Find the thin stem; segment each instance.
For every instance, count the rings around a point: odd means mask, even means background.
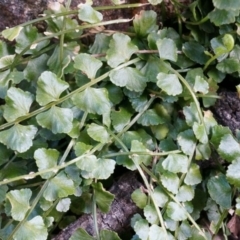
[[[36,53],[37,54],[26,57],[18,59],[19,61],[17,64],[14,60],[15,64],[16,65],[21,64],[25,64],[29,62],[31,60],[37,58],[37,57],[42,55],[47,52],[53,49],[54,47],[55,49],[55,45],[51,45],[47,46],[46,48],[44,48]],[[0,68],[0,72],[2,72],[10,68],[11,64],[10,66],[5,66],[7,67]]]
[[[103,156],[103,158],[108,158],[120,156],[131,155],[135,154],[138,155],[142,155],[159,156],[165,156],[170,154],[174,154],[181,153],[181,151],[179,150],[173,150],[175,151],[164,152],[158,153],[160,152],[154,152],[150,151],[144,152],[131,151],[127,152],[121,152],[109,154]]]
[[[220,56],[216,55],[212,57],[205,63],[205,64],[203,68],[203,71],[205,71],[212,62],[216,60],[216,59]]]
[[[191,87],[185,79],[186,78],[183,78],[181,74],[180,74],[174,69],[166,64],[164,65],[173,73],[177,75],[177,76],[180,80],[185,86],[187,88],[191,95],[196,106],[200,120],[203,125],[205,130],[206,136],[208,136],[207,134],[207,130],[204,120],[200,106],[199,102],[194,92]]]
[[[23,175],[16,177],[8,179],[4,179],[4,180],[0,182],[0,186],[3,185],[20,180],[25,179],[25,180],[30,179],[32,179],[36,177],[37,176],[41,175],[45,173],[53,172],[56,173],[60,170],[66,168],[66,167],[76,163],[82,159],[83,158],[87,156],[91,155],[95,152],[102,148],[104,144],[100,143],[99,144],[95,146],[92,150],[87,153],[75,158],[72,160],[60,165],[50,168],[41,171],[35,172],[37,173],[33,172],[25,175]]]
[[[124,128],[121,132],[116,135],[119,137],[121,135],[133,126],[144,112],[147,110],[156,98],[155,96],[152,96],[143,108],[141,112],[138,113],[126,127],[124,127]]]
[[[64,49],[64,40],[65,36],[64,33],[60,36],[59,51],[59,56],[61,67],[62,70],[64,66],[62,65],[64,65],[63,61]],[[66,18],[64,18],[63,21],[63,30],[65,30],[66,24]],[[63,71],[60,71],[60,74],[58,71],[58,77],[61,78],[63,74]]]
[[[31,206],[31,207],[26,214],[23,220],[18,223],[17,225],[8,237],[7,240],[12,240],[13,238],[13,236],[19,229],[27,220],[30,215],[36,206],[43,194],[47,187],[49,183],[50,179],[46,181],[42,187],[40,191],[34,200]]]
[[[65,5],[68,10],[68,12],[72,1],[70,0],[68,0],[66,4]]]
[[[133,157],[132,160],[142,178],[144,183],[148,190],[149,195],[153,203],[159,219],[161,225],[167,237],[167,232],[162,215],[153,195],[152,189],[144,173],[139,165],[135,161]],[[129,152],[129,151],[125,144],[120,140],[118,136],[115,135],[112,131],[108,130],[110,134],[122,147],[128,154]]]
[[[218,232],[221,226],[223,221],[226,217],[228,214],[228,209],[224,209],[222,213],[220,218],[217,223],[214,230],[214,234],[215,236]]]
[[[64,48],[64,44],[65,34],[63,33],[60,37],[60,41],[59,48],[60,46],[59,53],[59,57],[61,65],[61,69],[63,69],[64,65],[63,62]],[[66,22],[67,18],[65,16],[63,19],[63,24],[62,29],[65,30],[66,26]],[[71,5],[71,0],[68,0],[66,4],[65,4],[66,6],[66,8],[69,12],[70,3]],[[61,71],[59,77],[61,78],[63,74],[63,71]]]
[[[191,25],[200,25],[204,23],[209,20],[209,16],[207,14],[207,16],[201,19],[200,21],[196,22],[182,21],[185,23]]]
[[[95,191],[93,188],[92,203],[92,209],[93,217],[94,227],[96,238],[98,240],[100,240],[99,230],[98,226],[97,217],[97,213],[96,200]]]
[[[141,168],[150,176],[156,181],[159,186],[162,186],[162,188],[166,194],[180,206],[180,207],[184,208],[178,200],[170,193],[164,188],[159,180],[159,178],[154,175],[149,169],[142,164],[141,163]],[[187,211],[188,210],[185,210],[187,215],[187,217],[192,223],[195,227],[203,236],[203,237],[207,240],[203,231],[202,230],[191,216]]]
[[[195,144],[192,150],[192,152],[188,159],[188,171],[191,165],[192,160],[194,156],[196,147],[198,145]],[[185,178],[187,173],[186,173],[182,174],[182,175],[179,182],[179,188],[181,186]]]
[[[14,61],[11,66],[12,67],[13,67],[17,64],[13,64],[16,62],[18,62],[19,58],[21,58],[23,54],[29,50],[31,46],[38,43],[55,37],[60,36],[63,34],[70,33],[81,30],[95,27],[100,26],[115,24],[124,23],[132,21],[132,19],[116,19],[118,20],[114,20],[102,22],[94,24],[89,24],[81,25],[81,26],[70,29],[67,29],[60,31],[57,32],[44,37],[42,37],[34,41],[23,49],[16,57]],[[1,68],[0,70],[2,70]]]
[[[67,157],[72,149],[72,148],[75,144],[75,140],[73,139],[72,138],[70,142],[67,147],[67,148],[64,153],[59,162],[59,165],[63,164],[65,161]]]
[[[113,69],[99,77],[93,80],[81,87],[75,90],[63,97],[56,101],[50,103],[45,106],[38,109],[24,116],[19,118],[12,122],[6,123],[0,126],[0,130],[2,130],[13,125],[17,123],[19,123],[36,115],[49,109],[53,106],[57,105],[65,101],[73,96],[74,94],[79,93],[83,91],[87,88],[92,86],[99,82],[108,77],[110,73],[114,70],[118,70],[127,66],[131,65],[140,61],[140,59],[139,58],[135,58],[121,65],[120,65],[114,69]]]
[[[213,95],[209,94],[210,95],[206,94],[208,95],[200,94],[196,94],[197,97],[206,98],[210,98],[221,99],[222,97],[217,95]]]
[[[147,188],[151,199],[153,203],[159,219],[161,227],[162,227],[164,231],[166,236],[167,236],[167,232],[164,222],[163,217],[159,208],[157,204],[153,195],[153,193],[152,189],[149,184],[145,175],[143,171],[139,165],[135,163],[135,161],[133,160],[135,164],[136,168],[137,166],[138,171],[140,174],[143,180],[145,185]]]

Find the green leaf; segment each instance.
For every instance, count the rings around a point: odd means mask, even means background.
[[[200,43],[196,42],[187,42],[183,44],[183,49],[182,49],[185,55],[193,61],[200,64],[205,64],[207,62],[208,58],[205,54],[204,52],[205,50],[203,46]]]
[[[66,68],[71,66],[72,68],[72,64],[70,64],[71,61],[76,55],[79,51],[80,47],[78,43],[74,42],[70,42],[68,43],[64,43],[63,48],[60,47],[60,45],[56,45],[54,51],[50,57],[47,62],[48,67],[49,65],[49,70],[56,74],[58,77],[62,77],[65,72],[66,74]],[[60,58],[59,56],[59,52],[63,51],[62,56],[64,57]]]
[[[200,124],[196,122],[194,122],[193,126],[193,130],[196,137],[201,143],[206,144],[208,142],[208,138],[205,127],[203,124]]]
[[[77,184],[81,184],[82,180],[82,178],[80,178],[80,172],[76,165],[70,165],[66,167],[65,170],[64,170],[68,177],[69,177],[74,181],[75,185]],[[76,189],[79,191],[80,193],[80,189]],[[76,193],[75,194],[76,196]]]
[[[157,111],[154,109],[149,109],[143,113],[140,117],[137,122],[142,125],[145,126],[149,126],[158,125],[163,123],[167,121],[163,118],[163,117],[159,115]]]
[[[6,197],[6,194],[8,190],[8,187],[6,185],[2,185],[1,187],[0,185],[0,204],[1,204],[5,201]]]
[[[29,81],[34,81],[38,78],[40,77],[41,73],[43,73],[47,68],[47,61],[49,57],[47,54],[42,54],[40,56],[30,60],[27,65],[23,72],[24,73],[24,77]]]
[[[38,37],[37,28],[32,26],[33,25],[29,25],[23,28],[23,29],[18,35],[16,39],[16,52],[19,53],[24,50],[27,46],[31,45],[37,38]]]
[[[88,178],[105,179],[109,178],[109,177],[113,172],[115,168],[115,161],[110,159],[104,159],[98,158],[97,160],[96,156],[92,155],[88,156],[86,156],[80,159],[76,164],[78,168],[85,171],[89,174]]]
[[[57,166],[57,161],[59,157],[59,153],[57,150],[53,149],[38,148],[34,153],[34,158],[36,161],[37,166],[39,171],[45,170]],[[41,174],[41,177],[45,179],[48,179],[54,175],[55,174],[50,172],[48,173]]]
[[[191,231],[191,238],[190,236],[189,240],[204,240],[208,239],[206,240],[211,240],[211,234],[208,232],[204,232],[204,234],[201,233],[201,231],[200,233],[198,229],[194,228],[192,228]]]
[[[137,221],[134,225],[134,230],[141,240],[148,240],[149,227],[148,223],[145,219],[141,219]]]
[[[183,207],[178,205],[177,203],[173,202],[169,202],[167,206],[167,208],[166,212],[169,218],[170,218],[175,221],[182,221],[187,219],[187,212]]]
[[[161,179],[160,177],[163,186],[169,191],[175,194],[178,192],[178,188],[180,180],[179,179],[177,175],[177,174],[171,172],[165,171],[161,174]]]
[[[208,198],[207,203],[207,205],[206,203],[204,209],[207,213],[208,219],[214,224],[213,226],[217,224],[218,223],[220,218],[222,214],[220,211],[221,211],[219,206],[215,203],[215,201],[210,198]]]
[[[182,154],[169,154],[167,158],[162,162],[162,165],[164,169],[169,171],[170,172],[176,173],[180,172],[185,173],[188,171],[188,166],[189,162],[188,157]]]
[[[108,91],[110,101],[114,104],[119,104],[123,99],[123,93],[121,88],[112,84],[111,85],[110,81],[108,85],[105,85],[105,87]]]
[[[178,138],[177,136],[178,143],[180,146],[182,151],[187,155],[192,155],[193,152],[195,148],[196,144],[196,139],[192,130],[190,129],[187,130],[183,132],[179,133]]]
[[[177,230],[177,226],[178,222],[173,220],[167,216],[166,212],[164,215],[164,221],[167,229],[171,231],[175,231]],[[165,207],[166,209],[166,206]]]
[[[68,178],[64,172],[61,172],[58,174],[53,178],[49,180],[49,183],[46,189],[43,194],[44,198],[49,201],[53,201],[57,199],[58,198],[64,198],[75,193],[75,187],[73,182],[69,177]]]
[[[101,22],[103,18],[103,15],[99,12],[93,9],[90,5],[86,3],[87,4],[80,4],[79,7],[78,14],[78,18],[82,21],[83,21],[94,24],[95,23]]]
[[[19,71],[16,69],[15,69],[11,72],[10,73],[7,78],[7,81],[11,82],[10,81],[14,84],[18,84],[22,82],[24,80],[24,76],[23,72]]]
[[[97,71],[101,68],[102,64],[102,62],[94,57],[90,55],[85,53],[80,53],[82,54],[78,54],[74,59],[75,64],[74,65],[75,68],[80,70],[85,73],[88,77],[88,78],[93,79],[95,78]]]
[[[112,124],[114,128],[117,132],[121,132],[125,126],[129,123],[131,119],[132,113],[129,109],[124,107],[120,107],[119,110],[115,111],[111,111],[111,116]]]
[[[195,185],[201,182],[202,180],[202,178],[199,167],[197,164],[191,164],[189,169],[188,170],[187,174],[184,180],[184,183],[191,186]]]
[[[198,75],[195,79],[194,90],[195,92],[199,92],[204,94],[208,93],[209,87],[209,85],[207,81],[203,78],[199,76]]]
[[[112,67],[113,68],[117,67],[120,64],[125,62],[129,60],[133,53],[136,53],[134,52],[138,51],[138,47],[134,45],[131,41],[130,37],[121,33],[114,33],[113,36],[112,40],[110,41],[109,48],[107,51],[106,60],[107,58],[108,65]]]
[[[23,90],[13,87],[11,87],[7,92],[6,100],[6,104],[4,107],[4,118],[9,122],[16,120],[17,118],[28,114],[29,112],[30,107],[34,99],[33,95],[31,93],[22,91]]]
[[[13,235],[13,239],[16,240],[39,240],[46,240],[48,235],[48,232],[43,220],[41,216],[37,216],[28,221],[22,223],[18,231]]]
[[[191,104],[190,102],[190,106],[186,106],[183,108],[183,112],[185,116],[187,124],[192,127],[193,126],[195,122],[200,123],[199,115],[197,109],[196,104],[192,102]]]
[[[227,2],[223,0],[213,0],[213,3],[216,8],[220,9],[233,10],[240,9],[240,2],[238,1],[232,0],[228,0]]]
[[[157,76],[158,81],[157,82],[157,86],[167,93],[169,95],[175,96],[181,94],[183,89],[182,90],[182,86],[177,77],[175,74],[171,74],[159,73]]]
[[[216,125],[212,127],[212,134],[211,143],[215,146],[213,147],[218,148],[223,136],[230,134],[231,135],[232,133],[230,129],[226,127],[224,127],[220,125]]]
[[[149,153],[149,155],[142,155],[134,154],[130,157],[134,160],[134,163],[140,165],[142,163],[143,163],[147,166],[151,163],[152,159],[152,157]],[[143,143],[137,140],[133,140],[131,143],[131,152],[144,152],[148,153],[149,151],[143,144]]]
[[[159,222],[158,216],[156,210],[154,206],[150,205],[146,205],[144,208],[143,213],[144,211],[144,215],[147,221],[151,224],[158,224]]]
[[[114,199],[114,195],[110,193],[111,192],[105,190],[102,184],[103,183],[97,182],[99,183],[92,183],[92,186],[94,190],[94,193],[97,205],[102,212],[104,213],[108,213],[110,209],[112,203]]]
[[[150,56],[147,61],[143,68],[141,68],[141,70],[142,74],[148,78],[147,82],[152,82],[156,83],[157,81],[157,77],[158,73],[162,72],[163,73],[167,73],[170,71],[165,66],[169,64],[165,62],[162,59],[151,56]]]
[[[153,151],[155,148],[155,144],[154,146],[152,138],[144,129],[140,129],[137,131],[128,131],[123,134],[121,138],[121,140],[127,147],[129,150],[131,147],[132,141],[135,140],[142,142],[148,149],[152,149]],[[121,149],[122,147],[121,145],[115,144]]]
[[[240,71],[240,67],[239,60],[235,58],[228,58],[226,59],[225,59],[221,62],[216,65],[216,68],[220,71],[226,73],[230,73],[228,74],[233,73],[239,71]]]
[[[106,89],[104,88],[98,88],[100,89],[88,87],[84,91],[74,95],[72,98],[74,104],[80,109],[89,113],[96,113],[100,115],[101,115],[107,112],[110,112],[111,105],[109,100],[108,97],[108,93]]]
[[[169,200],[168,196],[161,186],[157,186],[154,190],[152,194],[152,198],[153,196],[155,203],[156,201],[157,206],[161,207],[161,208],[165,206],[165,205],[168,201]]]
[[[29,202],[32,195],[32,191],[29,189],[23,189],[19,190],[13,190],[7,193],[6,196],[6,197],[9,201],[11,205],[11,215],[13,219],[17,221],[21,221],[24,219],[25,215],[29,209],[30,208],[30,204]]]
[[[90,47],[89,52],[92,54],[105,54],[108,49],[111,38],[111,37],[106,35],[103,33],[97,33],[95,36],[94,42],[92,46]]]
[[[129,99],[131,103],[132,106],[136,112],[139,112],[144,111],[144,107],[145,107],[148,101],[147,97],[144,95],[142,95],[139,97]]]
[[[179,191],[176,196],[176,197],[178,200],[178,201],[182,202],[191,201],[194,197],[194,190],[192,186],[184,185],[182,185],[179,189]]]
[[[8,67],[9,66],[13,64],[15,57],[15,55],[7,55],[0,58],[0,68]]]
[[[161,240],[165,239],[170,240],[174,240],[174,238],[168,231],[166,235],[166,233],[162,227],[156,226],[158,225],[152,224],[154,225],[150,226],[149,232],[149,236],[148,240]]]
[[[87,129],[87,132],[90,137],[96,141],[103,143],[107,143],[110,139],[110,137],[105,127],[98,125],[94,123],[93,123],[89,125]]]
[[[146,86],[146,78],[140,71],[135,68],[130,67],[126,67],[119,70],[113,70],[110,74],[110,79],[112,83],[116,85],[121,87],[125,87],[129,90],[132,91],[139,92],[143,91]]]
[[[148,34],[157,30],[158,29],[158,25],[156,24],[157,18],[157,13],[151,10],[149,11],[141,11],[139,14],[135,15],[135,17],[133,21],[134,31],[135,29],[136,34],[142,37],[144,37],[148,35]]]
[[[125,155],[121,156],[122,155],[118,156],[117,155],[116,162],[118,165],[122,165],[128,169],[130,169],[132,171],[136,170],[136,168],[137,168],[132,159],[128,156]]]
[[[15,124],[10,128],[1,132],[0,137],[0,142],[7,146],[7,148],[9,148],[13,150],[15,150],[21,153],[27,151],[32,145],[32,141],[37,131],[37,128],[34,126],[33,125],[25,126],[19,124]]]
[[[71,202],[70,198],[63,198],[65,199],[61,199],[58,203],[56,207],[56,210],[59,212],[67,212],[69,210]]]
[[[203,69],[201,68],[193,68],[191,69],[187,72],[187,73],[185,78],[191,87],[193,88],[195,84],[197,78],[200,78],[198,77],[205,79],[204,72],[203,74]]]
[[[220,26],[226,24],[234,23],[235,19],[235,17],[239,15],[239,10],[231,10],[231,11],[224,9],[219,9],[215,8],[213,11],[208,14],[208,16],[211,22],[215,24],[216,26]]]
[[[72,235],[69,240],[81,240],[79,239],[84,240],[95,240],[95,238],[89,235],[84,229],[80,228],[78,228]]]
[[[179,227],[177,231],[177,238],[178,240],[182,240],[189,239],[192,235],[192,231],[191,227],[187,221],[183,221]]]
[[[60,79],[53,73],[49,71],[46,71],[42,73],[38,80],[37,85],[36,99],[38,103],[42,106],[43,106],[51,102],[59,100],[59,98],[62,92],[66,90],[69,86],[65,81],[63,81]]]
[[[77,142],[74,147],[74,149],[76,156],[80,156],[84,154],[93,147],[90,145],[88,145],[82,142]]]
[[[232,48],[234,44],[234,40],[232,36],[230,34],[226,34],[223,36],[219,36],[212,39],[211,39],[210,43],[212,48],[214,52],[217,57],[218,60],[221,61],[225,58],[226,58],[227,54],[228,53],[230,52]],[[223,42],[224,36],[227,36],[229,43],[226,43],[226,40],[224,41]],[[229,48],[230,46],[231,48]]]
[[[198,143],[195,154],[195,159],[198,160],[209,160],[211,156],[211,149],[209,143],[205,144]]]
[[[52,106],[48,111],[38,114],[36,118],[39,125],[50,130],[55,134],[60,133],[66,133],[70,132],[73,126],[72,124],[73,118],[73,113],[71,109],[65,108],[61,108],[56,106]]]
[[[159,140],[160,141],[166,138],[168,134],[170,129],[169,130],[169,125],[167,124],[160,124],[156,126],[152,126],[151,129],[155,136],[155,138]]]
[[[225,134],[221,139],[220,144],[217,150],[221,157],[228,161],[228,162],[232,162],[234,160],[238,157],[240,156],[240,148],[239,143],[235,140],[231,134]]]
[[[223,208],[226,209],[232,208],[231,207],[232,199],[231,195],[232,195],[231,187],[227,181],[226,177],[222,174],[217,175],[219,176],[214,176],[209,179],[207,183],[207,185],[208,191],[212,199]]]
[[[232,184],[237,187],[240,187],[240,159],[239,157],[232,161],[232,162],[228,167],[227,173],[226,175],[229,183]]]
[[[168,38],[164,38],[162,39],[158,39],[156,43],[158,48],[159,54],[161,59],[168,60],[175,62],[176,62],[178,57],[177,52],[177,48],[175,43],[172,39]]]
[[[17,38],[19,34],[23,28],[22,26],[15,26],[17,27],[9,28],[8,28],[2,31],[2,34],[4,38],[10,41],[12,41]]]
[[[2,40],[0,40],[0,58],[4,56],[9,55],[9,50],[8,46],[6,42]]]
[[[111,231],[106,229],[106,230],[104,229],[100,231],[100,239],[109,240],[121,240],[116,232]]]
[[[10,79],[9,80],[10,73],[11,75],[9,68],[8,70],[1,72],[0,73],[0,79],[1,77],[0,86],[0,98],[5,98],[5,97],[7,93],[8,87],[9,89],[9,85]],[[1,63],[1,58],[0,61]]]
[[[147,205],[147,201],[148,199],[145,193],[142,193],[144,192],[140,189],[136,189],[131,195],[131,197],[135,204],[141,209],[142,209]]]

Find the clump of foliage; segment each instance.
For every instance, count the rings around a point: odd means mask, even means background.
[[[132,194],[132,198],[144,214],[136,214],[130,222],[136,234],[131,239],[151,240],[160,239],[210,239],[220,231],[226,240],[230,234],[226,225],[232,214],[239,215],[240,211],[238,192],[240,185],[240,149],[237,139],[228,128],[218,124],[209,109],[216,102],[218,85],[228,76],[239,77],[240,71],[239,19],[240,2],[233,0],[228,1],[222,0],[202,1],[193,1],[183,12],[178,11],[178,25],[159,27],[156,20],[158,15],[153,11],[143,11],[132,20],[122,19],[103,22],[101,12],[105,7],[92,8],[90,4],[82,4],[77,11],[69,11],[70,0],[67,5],[56,5],[45,12],[42,18],[3,31],[2,36],[13,43],[0,40],[0,173],[1,239],[26,239],[43,240],[51,236],[51,231],[60,223],[64,226],[63,216],[69,209],[76,214],[91,212],[91,204],[104,212],[108,211],[114,196],[105,189],[101,181],[110,178],[116,168],[120,165],[131,171],[137,170],[145,183],[146,191],[139,189]],[[120,239],[116,234],[110,231],[99,232],[96,227],[96,238],[91,237],[80,228],[70,239]],[[100,26],[132,21],[133,26],[128,32],[106,31]],[[47,25],[45,32],[41,34],[33,24],[43,20]],[[202,161],[212,161],[214,166],[207,170],[200,167]],[[203,213],[209,224],[208,228],[200,222]],[[142,4],[133,5],[117,5],[112,8],[136,7]],[[176,10],[182,7],[177,1],[172,1]],[[94,37],[90,45],[86,40],[87,36]],[[75,220],[70,216],[65,218],[68,223]],[[153,4],[165,4],[160,1],[148,1]],[[71,17],[77,13],[78,21]]]

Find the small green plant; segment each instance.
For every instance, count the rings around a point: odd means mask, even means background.
[[[101,11],[109,8],[104,6],[96,8],[87,3],[80,6],[78,10],[69,10],[70,0],[66,6],[58,4],[47,10],[41,18],[3,31],[2,35],[6,40],[15,41],[13,45],[5,41],[0,41],[0,203],[1,210],[0,239],[26,239],[43,240],[51,237],[51,232],[59,223],[65,213],[70,209],[74,213],[72,205],[90,198],[94,209],[98,208],[107,213],[114,198],[103,186],[101,180],[109,179],[116,168],[120,165],[131,171],[137,170],[142,178],[146,191],[138,189],[132,194],[132,198],[139,208],[143,209],[143,215],[137,214],[130,220],[135,233],[132,239],[150,240],[163,239],[210,239],[221,230],[226,240],[230,233],[226,226],[231,208],[236,215],[240,214],[238,190],[240,186],[240,148],[238,142],[229,129],[218,124],[209,109],[216,102],[218,84],[228,76],[239,78],[240,71],[239,18],[240,2],[235,0],[194,1],[180,14],[180,4],[173,0],[172,2],[178,14],[178,25],[158,27],[157,14],[153,11],[142,11],[133,19],[120,19],[103,22]],[[96,224],[94,238],[80,228],[70,239],[119,239],[116,233],[109,231],[99,231]],[[128,32],[114,31],[110,32],[96,27],[131,21],[133,26]],[[203,171],[200,167],[199,161],[211,161],[215,162],[215,166]],[[43,21],[48,25],[44,33],[39,33],[34,24],[39,21]],[[115,5],[111,9],[137,7],[142,4]],[[208,229],[200,221],[202,212],[206,212],[206,218],[209,224]],[[78,206],[82,213],[89,213],[89,205],[83,204]],[[86,45],[85,36],[94,36],[94,41]],[[226,163],[223,167],[216,155],[217,153]],[[165,4],[160,1],[148,1],[153,4]],[[72,17],[73,13],[78,16],[78,21]],[[93,211],[94,219],[96,223],[96,210]],[[117,4],[122,1],[113,1]]]

